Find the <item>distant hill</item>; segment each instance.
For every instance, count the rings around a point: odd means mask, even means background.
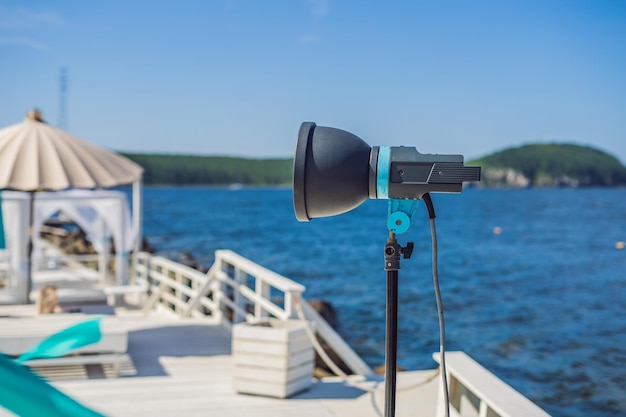
[[[470,162],[467,164],[483,166],[481,186],[531,187],[578,186],[607,186],[626,185],[626,168],[614,157],[606,153],[591,147],[568,144],[530,144],[515,148],[510,148]]]
[[[232,184],[253,185],[287,185],[291,183],[292,171],[292,159],[254,159],[231,157],[157,154],[120,153],[124,156],[144,167],[144,183],[150,185],[161,184],[176,185],[228,185]]]
[[[482,179],[478,186],[529,187],[577,186],[626,186],[626,168],[614,157],[606,153],[590,147],[570,144],[532,144],[515,148],[511,148],[468,162],[468,165],[482,165]],[[275,159],[258,159],[231,157],[158,154],[121,153],[125,156],[144,167],[144,183],[148,185],[164,184],[173,185],[223,185],[238,184],[255,186],[291,184],[293,160],[289,158]]]

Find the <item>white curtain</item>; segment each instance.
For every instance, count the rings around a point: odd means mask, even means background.
[[[30,210],[28,198],[28,194],[6,191],[2,191],[2,212],[6,245],[6,253],[9,263],[9,287],[19,290],[25,289],[25,282],[22,277],[27,275],[27,256],[28,244],[29,214]]]
[[[135,238],[132,228],[130,212],[126,196],[123,192],[106,190],[66,190],[68,191],[34,193],[33,236],[39,236],[41,227],[51,216],[60,211],[79,226],[93,245],[96,252],[101,253],[109,250],[108,240],[112,237],[116,250],[116,280],[119,285],[127,284],[128,253],[134,246]],[[20,258],[28,254],[19,254],[28,244],[28,230],[31,194],[23,192],[2,191],[2,204],[8,252]],[[33,262],[37,262],[36,256],[40,253],[39,239],[34,239]],[[11,255],[11,261],[19,264],[24,260],[16,259]]]

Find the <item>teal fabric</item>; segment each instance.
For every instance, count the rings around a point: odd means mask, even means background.
[[[93,319],[76,324],[50,336],[31,348],[16,359],[17,363],[38,358],[51,358],[64,356],[76,349],[99,342],[102,338],[102,334],[100,328],[101,316]]]
[[[0,357],[0,401],[0,405],[18,416],[27,417],[103,417],[103,415],[86,407],[52,386],[26,367],[1,354]]]

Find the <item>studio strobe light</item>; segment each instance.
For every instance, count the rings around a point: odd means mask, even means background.
[[[450,193],[461,193],[464,182],[480,181],[480,167],[463,165],[463,155],[420,154],[415,147],[392,147],[380,146],[370,147],[365,141],[350,133],[339,129],[318,126],[314,123],[306,122],[301,125],[298,136],[293,169],[293,193],[295,214],[299,222],[342,214],[357,207],[369,198],[376,199],[388,199],[387,225],[390,232],[388,241],[384,248],[385,268],[387,272],[385,396],[385,417],[395,416],[395,393],[397,338],[397,303],[398,273],[401,255],[406,259],[411,255],[413,243],[401,248],[396,239],[396,235],[407,231],[419,200],[424,200],[429,212],[433,237],[433,275],[437,295],[439,294],[436,270],[436,240],[434,232],[434,211],[429,193],[433,192]],[[437,297],[441,328],[441,355],[443,388],[447,398],[447,384],[445,378],[445,363],[443,319],[440,297]]]
[[[350,133],[339,129],[317,126],[311,122],[302,124],[299,132],[294,162],[293,192],[296,217],[301,221],[308,221],[314,218],[333,216],[352,210],[369,198],[390,200],[390,231],[401,234],[408,229],[410,217],[417,204],[412,204],[430,192],[461,193],[463,182],[480,181],[480,167],[463,165],[463,155],[420,154],[415,147],[391,147],[379,146],[371,147],[361,139]]]

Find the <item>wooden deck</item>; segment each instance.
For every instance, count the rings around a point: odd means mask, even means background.
[[[270,315],[284,321],[299,316],[315,324],[316,330],[357,374],[372,375],[371,370],[317,313],[309,312],[310,307],[302,297],[303,286],[263,268],[229,251],[216,251],[216,263],[206,275],[161,257],[140,254],[136,268],[137,279],[150,284],[151,296],[146,300],[138,294],[129,294],[133,306],[115,307],[103,303],[107,297],[94,279],[88,287],[86,280],[73,279],[86,288],[75,285],[58,286],[69,291],[63,303],[65,308],[79,307],[81,311],[76,317],[105,314],[109,325],[127,334],[128,348],[121,366],[96,361],[68,366],[47,366],[36,370],[67,394],[108,416],[256,416],[375,417],[384,415],[384,382],[381,377],[371,376],[369,380],[344,380],[337,378],[316,380],[308,390],[286,400],[235,393],[234,384],[235,367],[231,355],[231,332],[225,327],[249,319],[258,320]],[[549,415],[461,352],[449,352],[448,380],[450,385],[452,415],[470,415],[512,417],[545,417]],[[396,416],[433,416],[442,415],[442,400],[439,396],[440,379],[434,370],[404,372],[398,375]],[[20,316],[31,319],[36,316],[35,305],[0,305],[0,324]],[[284,294],[283,303],[276,304],[271,287]],[[49,280],[64,278],[59,274],[47,274]],[[0,407],[0,417],[12,415]],[[99,297],[91,297],[91,290],[99,291]]]
[[[230,354],[230,332],[207,319],[188,318],[182,319],[156,314],[145,316],[138,312],[118,309],[116,318],[129,332],[129,356],[132,362],[123,366],[121,377],[113,378],[96,369],[51,380],[55,386],[78,400],[108,416],[199,416],[218,415],[222,417],[235,416],[277,417],[282,416],[314,417],[349,416],[379,416],[375,408],[384,409],[383,386],[382,381],[371,381],[363,384],[376,389],[374,395],[337,379],[317,380],[309,390],[285,400],[238,394],[233,390],[233,366]],[[418,388],[404,389],[401,388],[427,378],[433,371],[403,373],[399,379],[398,416],[409,415],[434,416],[437,396],[436,380]],[[12,415],[0,409],[0,416]]]

